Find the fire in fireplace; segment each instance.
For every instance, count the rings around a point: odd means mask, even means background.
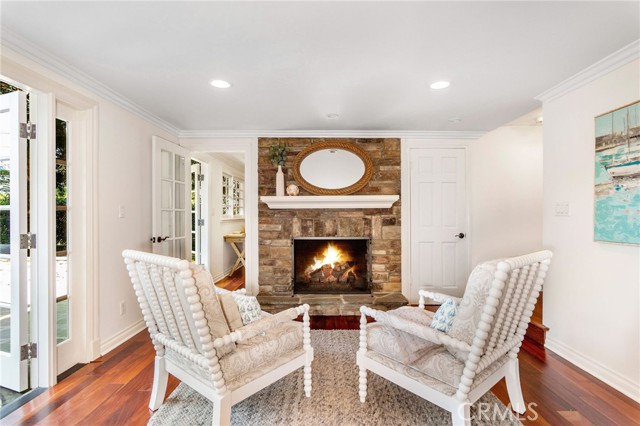
[[[293,238],[293,277],[294,293],[370,293],[369,248],[369,238]]]

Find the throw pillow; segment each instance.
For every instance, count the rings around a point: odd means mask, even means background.
[[[225,316],[229,327],[232,332],[240,328],[244,325],[242,319],[238,306],[231,292],[227,292],[222,294],[218,294],[218,298],[222,307]]]
[[[236,301],[241,317],[243,325],[246,325],[261,318],[261,308],[255,296],[250,296],[232,293],[232,298]]]
[[[457,303],[452,299],[448,298],[442,304],[435,313],[432,320],[430,327],[445,333],[448,332],[452,324],[457,313]]]

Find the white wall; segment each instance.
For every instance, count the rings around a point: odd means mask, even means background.
[[[640,401],[640,248],[593,241],[594,191],[594,117],[638,100],[640,96],[640,62],[636,60],[584,86],[544,103],[544,189],[543,246],[555,252],[544,291],[544,323],[551,328],[548,335],[548,347],[589,372]],[[554,214],[554,205],[559,202],[571,204],[571,217],[559,217]]]
[[[211,224],[209,240],[210,242],[210,271],[215,281],[218,281],[226,276],[235,262],[237,256],[230,245],[224,241],[223,236],[230,233],[241,230],[245,225],[244,219],[226,219],[222,217],[222,175],[225,173],[239,178],[244,180],[244,169],[237,167],[226,162],[215,154],[211,154],[208,162],[210,187],[210,206],[209,219]]]
[[[542,249],[542,126],[533,124],[504,126],[488,133],[478,140],[471,143],[469,150],[470,213],[471,221],[470,235],[471,245],[471,261],[473,266],[482,261],[508,256],[524,254]]]
[[[103,351],[110,348],[109,342],[118,343],[122,332],[133,326],[138,328],[143,327],[141,312],[120,253],[125,249],[151,251],[151,172],[152,136],[156,135],[171,141],[176,141],[176,137],[154,126],[125,110],[105,101],[100,101],[99,165],[98,180],[99,232],[98,236],[100,269],[99,285],[100,289],[100,336],[103,343]],[[121,220],[118,216],[118,210],[120,205],[124,206],[126,214]],[[124,315],[119,315],[120,301],[125,301],[126,311]]]
[[[95,285],[98,290],[98,307],[99,315],[94,345],[93,356],[97,356],[123,341],[133,333],[145,327],[121,254],[126,248],[150,251],[151,223],[151,139],[154,134],[177,143],[177,137],[138,115],[114,103],[9,49],[2,48],[2,74],[27,85],[40,92],[53,94],[57,98],[78,108],[97,111],[94,126],[94,135],[97,146],[97,170],[88,169],[98,181],[97,201],[95,206],[98,212],[95,240],[97,253],[94,267],[98,270]],[[118,219],[118,208],[121,204],[126,210],[126,218]],[[125,315],[119,315],[121,301],[125,302]]]

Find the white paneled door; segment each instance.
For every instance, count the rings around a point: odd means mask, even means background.
[[[27,283],[27,249],[21,249],[21,235],[27,236],[27,141],[20,134],[20,123],[26,123],[26,94],[17,91],[0,96],[0,386],[16,391],[21,392],[28,388],[28,361],[26,357],[21,356],[21,347],[26,347],[28,340],[28,325],[27,308],[28,302]]]
[[[182,147],[154,135],[152,143],[153,147],[152,176],[152,233],[151,240],[154,253],[191,260],[191,172],[189,151]]]
[[[464,291],[468,274],[469,250],[467,235],[467,220],[465,150],[461,148],[446,149],[430,148],[409,149],[410,170],[411,224],[411,284],[410,297],[412,302],[417,302],[418,290],[425,289],[460,296]]]

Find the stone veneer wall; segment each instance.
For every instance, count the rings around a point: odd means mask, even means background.
[[[333,209],[271,210],[265,203],[259,202],[259,291],[261,295],[288,296],[293,294],[291,280],[292,264],[291,237],[371,237],[373,292],[401,292],[401,198],[389,209]],[[372,159],[374,170],[371,180],[365,187],[354,195],[400,194],[400,139],[320,139],[298,138],[260,138],[258,158],[259,178],[259,195],[275,195],[275,177],[277,169],[269,161],[269,146],[282,142],[288,146],[287,160],[283,168],[285,173],[285,186],[295,182],[292,175],[292,165],[297,154],[311,144],[327,140],[353,143],[367,152]],[[311,195],[301,188],[300,195]],[[331,173],[331,165],[327,165],[327,172]]]

